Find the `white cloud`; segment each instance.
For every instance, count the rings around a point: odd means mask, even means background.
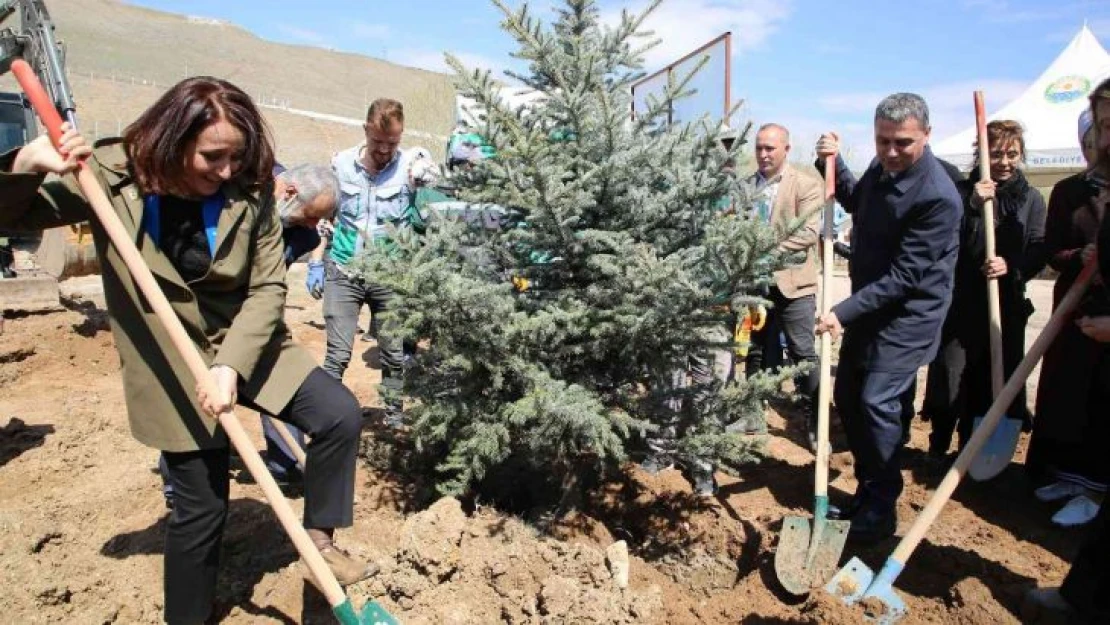
[[[359,21],[355,21],[350,26],[351,30],[356,37],[370,39],[384,39],[389,37],[391,33],[390,25],[379,23],[371,23]]]
[[[929,104],[932,129],[931,143],[936,143],[974,124],[972,93],[976,90],[984,90],[988,112],[997,110],[1021,94],[1029,86],[1027,82],[999,79],[986,79],[975,81],[963,81],[940,84],[918,89],[904,86],[895,86],[887,91],[848,92],[819,97],[813,110],[822,112],[818,116],[811,113],[798,116],[785,115],[775,109],[773,103],[758,103],[751,113],[771,113],[764,117],[750,117],[757,124],[769,121],[781,123],[791,129],[793,146],[792,157],[796,160],[811,162],[813,157],[813,146],[820,135],[828,131],[836,131],[840,136],[851,165],[855,168],[865,167],[873,156],[872,118],[875,107],[882,98],[899,89],[906,89],[921,94]]]
[[[442,73],[453,73],[452,69],[447,65],[443,50],[435,50],[419,48],[389,49],[388,57],[391,62]],[[503,76],[502,71],[505,67],[504,62],[479,54],[462,51],[450,50],[451,54],[457,58],[468,70],[479,69],[487,69],[492,71],[496,79]]]
[[[650,72],[672,62],[727,31],[733,34],[733,54],[737,55],[760,48],[793,12],[793,0],[684,0],[663,3],[645,23],[645,28],[654,31],[654,37],[662,41],[645,55],[646,69]],[[602,21],[614,25],[619,19],[619,10],[611,9],[603,12]],[[641,11],[644,5],[640,3],[632,12]]]
[[[924,97],[929,106],[934,129],[939,130],[938,126],[950,112],[961,112],[965,113],[972,110],[972,93],[976,90],[984,91],[988,110],[995,109],[1018,96],[1030,84],[1023,81],[999,79],[982,79],[941,84],[919,89],[903,86],[904,89],[918,93]],[[897,87],[891,90],[882,91],[851,92],[819,97],[818,103],[822,109],[830,113],[870,115],[877,103],[884,97],[895,91]]]

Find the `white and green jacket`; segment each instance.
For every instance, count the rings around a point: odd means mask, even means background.
[[[384,169],[376,174],[371,174],[362,163],[360,156],[365,148],[365,143],[335,154],[331,162],[339,183],[339,200],[329,258],[342,269],[367,245],[367,238],[372,242],[387,237],[387,225],[402,223],[413,205],[415,190],[410,187],[409,174],[411,161],[415,155],[415,150],[398,150],[393,159]]]

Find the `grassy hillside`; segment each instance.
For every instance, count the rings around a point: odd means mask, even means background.
[[[209,74],[230,80],[261,101],[282,101],[290,107],[362,119],[368,102],[378,97],[393,97],[405,103],[407,129],[440,137],[449,134],[454,118],[454,92],[451,76],[402,66],[359,55],[266,41],[236,26],[199,21],[183,16],[137,7],[112,0],[46,0],[60,38],[67,45],[67,63],[82,122],[91,135],[90,124],[99,127],[99,134],[115,134],[115,126],[128,123],[169,85],[189,75]],[[279,155],[286,161],[324,158],[335,150],[356,143],[362,134],[358,127],[314,120],[281,112],[266,111],[279,142]],[[441,154],[443,140],[412,137],[408,144],[421,144]],[[123,77],[141,79],[135,85],[121,83]],[[144,86],[142,79],[155,83]]]

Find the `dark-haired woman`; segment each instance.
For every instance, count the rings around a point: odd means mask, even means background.
[[[352,524],[354,472],[361,418],[358,402],[343,385],[317,367],[311,355],[293,343],[282,318],[286,292],[280,222],[270,193],[262,187],[272,177],[273,150],[268,129],[249,96],[228,82],[200,76],[177,83],[129,127],[122,139],[102,140],[93,147],[67,125],[58,151],[43,136],[0,161],[0,226],[39,229],[83,221],[89,209],[72,180],[44,182],[45,173],[69,173],[85,157],[190,336],[210,366],[214,394],[201,393],[151,310],[137,291],[130,273],[98,223],[93,226],[114,337],[119,354],[131,432],[142,443],[164,451],[176,500],[167,525],[164,559],[165,617],[169,623],[197,624],[211,617],[221,539],[227,514],[229,449],[227,437],[212,417],[237,403],[257,407],[308,432],[313,439],[306,452],[304,525],[342,583],[364,578],[369,568],[332,545],[333,530]]]
[[[1022,613],[1025,618],[1054,615],[1053,621],[1075,623],[1110,623],[1110,558],[1110,507],[1103,505],[1094,520],[1086,541],[1072,561],[1072,565],[1061,586],[1039,588],[1029,591]],[[1110,316],[1082,316],[1076,322],[1076,326],[1086,337],[1103,345],[1110,345]],[[1097,259],[1101,276],[1110,276],[1110,220],[1101,220],[1097,242]],[[1104,390],[1110,391],[1105,380],[1101,380]],[[1030,607],[1036,607],[1041,614],[1031,613]],[[1108,100],[1106,113],[1110,116],[1110,102]],[[1080,138],[1083,143],[1084,133],[1081,129]],[[1099,203],[1105,207],[1105,199]]]
[[[1040,193],[1028,183],[1022,171],[1025,155],[1023,128],[1016,121],[998,120],[987,125],[990,180],[981,180],[977,162],[967,180],[956,184],[964,201],[959,255],[954,278],[953,300],[946,319],[942,352],[954,391],[944,407],[933,407],[930,452],[935,458],[946,454],[958,425],[960,448],[970,439],[974,415],[985,415],[993,401],[987,284],[987,278],[997,279],[1000,305],[1004,371],[1007,378],[1024,356],[1025,346],[1024,333],[1032,307],[1025,295],[1026,283],[1043,269],[1046,262],[1044,240],[1046,208]],[[1029,415],[1024,388],[1007,411],[1009,417],[1027,420]],[[996,243],[995,256],[987,258],[985,245],[987,227],[994,228]],[[983,208],[987,199],[994,202],[994,224],[985,223]]]
[[[1044,356],[1036,401],[1036,419],[1026,462],[1031,478],[1044,484],[1035,493],[1041,500],[1070,500],[1052,520],[1067,527],[1090,522],[1097,512],[1100,498],[1110,482],[1110,458],[1106,444],[1110,435],[1110,346],[1088,337],[1076,324],[1066,324]],[[1050,265],[1059,272],[1053,291],[1054,306],[1058,304],[1078,276],[1085,262],[1093,258],[1099,225],[1105,208],[1110,168],[1106,142],[1110,135],[1110,83],[1108,79],[1091,93],[1091,104],[1095,150],[1087,171],[1060,181],[1050,194],[1046,238]],[[1110,296],[1104,275],[1090,285],[1074,317],[1096,317],[1110,316]],[[1087,141],[1080,119],[1081,135]]]

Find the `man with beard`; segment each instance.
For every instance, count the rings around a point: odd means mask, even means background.
[[[404,110],[401,102],[382,97],[370,104],[364,126],[364,142],[335,155],[331,163],[340,184],[339,202],[330,251],[324,264],[325,284],[323,295],[327,342],[324,370],[341,381],[350,360],[359,312],[364,303],[371,308],[371,330],[377,336],[382,372],[386,424],[396,427],[402,424],[401,380],[404,358],[402,342],[381,332],[380,313],[385,311],[394,294],[387,288],[367,281],[352,272],[349,264],[366,247],[385,237],[389,224],[403,221],[412,204],[414,193],[410,179],[412,161],[426,152],[421,149],[403,150],[399,148],[404,130]]]

